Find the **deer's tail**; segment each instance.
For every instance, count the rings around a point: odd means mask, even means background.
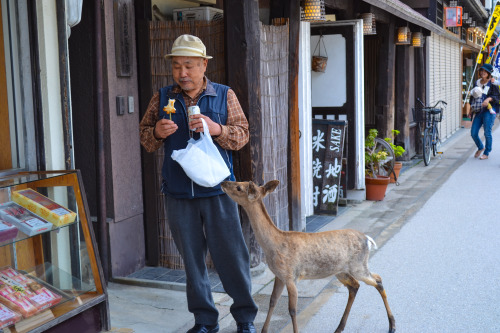
[[[369,251],[373,250],[372,249],[372,248],[374,249],[378,249],[376,242],[369,236],[365,235],[367,239],[367,243]]]

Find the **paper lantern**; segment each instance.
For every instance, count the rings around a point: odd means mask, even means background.
[[[301,20],[304,21],[325,21],[325,9],[324,0],[305,0]]]
[[[375,15],[372,13],[365,13],[361,15],[361,17],[363,21],[363,34],[366,35],[375,35],[376,33],[376,24]]]
[[[410,45],[411,43],[411,32],[409,28],[410,27],[399,27],[397,30],[396,38],[395,43],[397,45]]]
[[[424,43],[424,37],[422,32],[416,32],[412,33],[412,46],[417,47],[423,47]]]

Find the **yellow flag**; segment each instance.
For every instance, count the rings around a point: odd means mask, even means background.
[[[483,43],[481,51],[478,56],[477,61],[478,64],[480,64],[482,60],[483,56],[483,53],[485,50],[490,41],[493,34],[499,22],[500,18],[500,2],[497,2],[497,3],[493,12],[491,18]]]

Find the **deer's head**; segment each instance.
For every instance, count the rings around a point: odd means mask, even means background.
[[[226,181],[221,183],[221,187],[223,191],[227,194],[237,203],[243,206],[249,203],[254,202],[265,197],[269,193],[273,192],[279,184],[279,180],[273,180],[268,182],[262,186],[257,185],[251,181],[247,182],[238,182]]]

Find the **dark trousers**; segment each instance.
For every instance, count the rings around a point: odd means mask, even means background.
[[[176,245],[184,261],[187,280],[187,292],[188,308],[194,315],[196,324],[212,325],[218,322],[218,313],[213,300],[205,260],[208,248],[213,262],[225,290],[233,300],[233,304],[230,309],[232,315],[237,322],[253,322],[257,312],[257,307],[251,296],[251,282],[249,266],[249,256],[242,232],[236,203],[225,194],[213,197],[192,199],[177,199],[170,197],[166,198],[166,206],[168,222]]]

